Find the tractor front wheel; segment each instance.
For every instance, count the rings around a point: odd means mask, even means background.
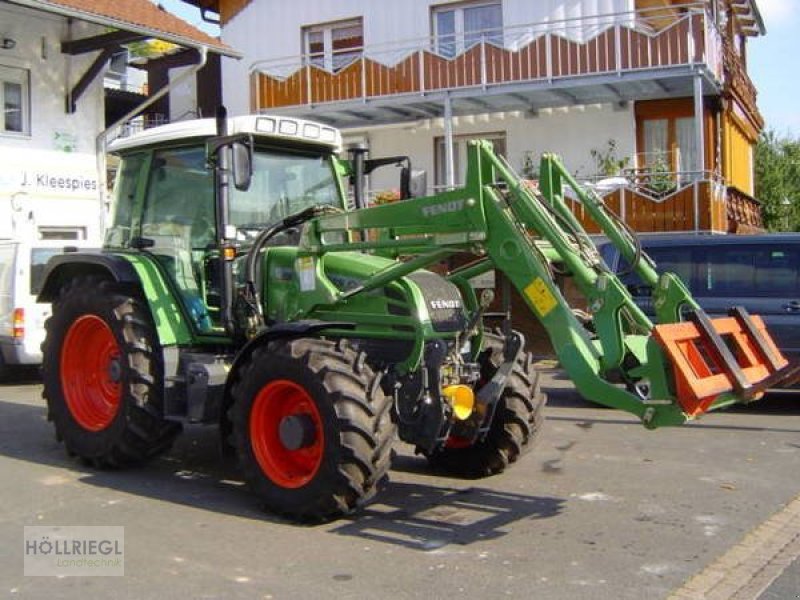
[[[374,373],[366,363],[364,354],[355,352],[345,341],[336,342],[316,339],[298,339],[270,343],[254,351],[237,375],[232,391],[233,401],[229,413],[233,431],[233,441],[247,482],[269,510],[299,521],[325,521],[349,512],[374,495],[379,485],[386,479],[395,429],[390,417],[390,401],[381,391]]]
[[[542,429],[544,418],[542,410],[546,402],[546,395],[541,391],[539,377],[530,354],[522,350],[514,364],[496,408],[489,432],[483,440],[470,444],[458,438],[450,438],[443,448],[427,455],[429,463],[435,470],[467,478],[480,478],[502,472],[532,448]],[[492,378],[503,361],[503,338],[493,334],[485,334],[485,348],[479,357],[482,383],[486,382]]]
[[[46,337],[43,347],[43,395],[47,402],[49,419],[54,421],[57,439],[64,441],[68,452],[98,467],[119,467],[144,461],[167,449],[180,429],[180,425],[166,420],[162,416],[162,370],[158,340],[148,311],[139,299],[123,293],[112,282],[89,277],[75,278],[63,288],[53,307],[53,314],[46,323]]]

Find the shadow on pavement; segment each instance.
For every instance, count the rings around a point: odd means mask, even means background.
[[[464,545],[501,537],[516,523],[523,520],[540,519],[556,516],[561,512],[564,502],[561,498],[529,496],[476,487],[461,489],[404,483],[391,483],[381,494],[376,502],[351,519],[349,523],[333,528],[333,533],[425,551],[435,550],[451,544]]]
[[[116,470],[112,469],[103,470],[85,465],[79,460],[68,456],[63,444],[56,442],[52,424],[46,421],[46,407],[0,400],[0,455],[15,459],[61,469],[70,474],[80,483],[226,514],[259,520],[270,520],[270,515],[260,511],[254,498],[246,489],[233,461],[223,459],[220,449],[218,434],[215,428],[190,426],[176,440],[170,451],[145,465]]]
[[[259,510],[257,499],[247,489],[233,460],[222,458],[216,427],[188,426],[168,453],[140,467],[117,470],[97,470],[67,456],[62,444],[56,442],[52,425],[46,421],[45,406],[16,403],[0,399],[0,455],[14,459],[62,469],[83,484],[262,522],[284,523],[284,519]],[[343,527],[333,523],[335,533],[360,536],[428,550],[451,543],[466,544],[479,539],[489,539],[504,534],[499,529],[521,519],[546,517],[559,513],[562,500],[540,498],[476,488],[461,490],[429,484],[389,483],[379,496],[376,504],[370,505],[353,515]]]
[[[7,371],[0,373],[0,390],[5,386],[27,385],[41,383],[41,372],[39,366],[31,367],[8,367]]]
[[[741,404],[725,408],[720,412],[727,412],[741,414],[800,415],[800,389],[794,389],[769,392],[761,399],[749,404]],[[548,397],[548,406],[552,407],[575,408],[589,408],[615,410],[586,400],[571,386],[544,384],[543,389]],[[548,373],[552,381],[569,381],[565,373],[559,370],[555,370]]]

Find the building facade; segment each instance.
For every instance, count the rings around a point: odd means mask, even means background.
[[[457,185],[463,176],[466,141],[474,137],[490,138],[514,168],[535,180],[534,165],[543,151],[559,153],[571,170],[606,194],[610,205],[638,230],[747,231],[760,227],[758,204],[753,195],[753,149],[763,123],[756,104],[756,91],[746,72],[747,42],[765,32],[755,0],[705,0],[691,3],[668,0],[506,0],[436,1],[299,0],[289,3],[272,0],[185,0],[220,16],[223,40],[243,53],[243,61],[223,61],[223,98],[231,113],[264,112],[286,113],[327,122],[344,129],[346,139],[368,143],[372,156],[407,154],[428,174],[429,190]],[[387,175],[376,175],[370,183],[373,193],[397,186]]]
[[[228,47],[146,0],[112,3],[87,0],[10,0],[0,4],[0,121],[0,238],[39,240],[55,239],[100,241],[104,225],[106,190],[104,163],[105,142],[119,130],[107,128],[105,76],[120,70],[124,65],[114,68],[114,61],[126,44],[155,38],[165,40],[193,56],[195,63],[213,53],[233,53]]]

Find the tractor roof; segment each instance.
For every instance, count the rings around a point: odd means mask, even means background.
[[[337,152],[341,149],[342,141],[340,132],[335,128],[318,123],[285,116],[249,115],[228,118],[228,134],[249,133],[257,139],[290,140],[316,146],[326,146]],[[109,145],[109,152],[116,153],[146,146],[157,145],[184,139],[213,137],[216,133],[216,119],[198,119],[182,121],[148,129],[125,138],[117,139]]]

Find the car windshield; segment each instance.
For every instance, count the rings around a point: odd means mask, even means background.
[[[284,151],[279,153],[266,150],[256,150],[253,159],[253,179],[248,191],[231,190],[229,221],[245,236],[250,237],[265,227],[313,205],[341,205],[331,163],[327,156],[300,154],[288,154]]]

